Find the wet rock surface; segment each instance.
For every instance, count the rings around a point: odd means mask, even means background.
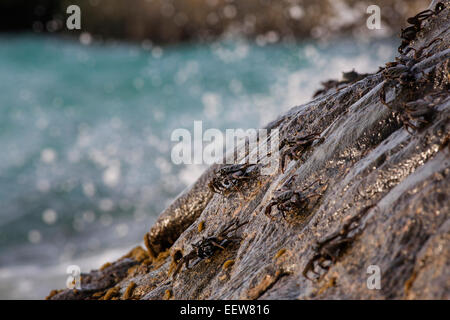
[[[196,184],[181,195],[161,216],[145,237],[148,251],[138,247],[117,262],[82,276],[82,291],[65,290],[52,292],[50,299],[171,299],[450,299],[450,222],[449,218],[450,208],[450,49],[450,8],[447,0],[444,10],[422,22],[422,28],[408,45],[415,49],[378,72],[341,87],[326,90],[310,103],[293,108],[267,127],[280,129],[281,139],[292,139],[297,135],[320,134],[320,138],[289,158],[284,169],[270,176],[261,176],[244,183],[237,192],[222,194],[212,192],[208,185],[218,166],[208,169]],[[273,206],[271,210],[265,210],[277,197],[282,189],[298,191],[308,199],[300,205]],[[234,221],[248,222],[231,233],[235,241],[216,240],[221,248],[206,247],[206,237],[216,237]],[[373,290],[367,288],[368,266],[376,266],[381,271],[381,289]],[[178,264],[195,249],[192,244],[203,245],[200,259],[192,259],[188,267],[183,264],[174,277]]]

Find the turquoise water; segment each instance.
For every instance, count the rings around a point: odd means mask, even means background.
[[[194,45],[183,45],[160,48],[119,43],[83,45],[70,40],[23,35],[22,36],[0,36],[0,298],[43,298],[50,289],[65,287],[66,267],[71,264],[79,264],[83,272],[122,255],[140,240],[158,214],[185,187],[194,181],[206,166],[175,166],[170,159],[171,146],[170,133],[177,128],[192,129],[194,120],[203,120],[203,128],[258,128],[293,106],[308,101],[323,80],[340,77],[341,71],[372,72],[394,55],[396,42],[386,40],[368,43],[358,43],[348,40],[319,45],[312,43],[277,45],[262,47],[240,40]]]

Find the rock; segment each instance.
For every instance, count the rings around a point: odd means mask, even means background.
[[[409,44],[413,49],[397,63],[391,63],[377,73],[365,76],[336,89],[330,87],[309,103],[294,108],[267,126],[280,129],[283,138],[293,138],[298,131],[304,135],[319,132],[321,138],[314,141],[287,163],[286,169],[271,176],[261,176],[243,185],[240,192],[231,192],[225,196],[210,191],[208,184],[216,167],[210,168],[194,186],[182,194],[160,217],[146,237],[151,259],[133,253],[102,270],[92,271],[85,279],[83,294],[75,294],[70,290],[52,293],[51,299],[99,298],[112,288],[116,298],[122,296],[131,282],[136,284],[130,299],[416,299],[450,299],[450,232],[450,100],[449,96],[450,84],[450,7],[446,0],[446,9],[423,22],[422,29]],[[300,190],[303,196],[312,196],[308,202],[292,202],[299,210],[287,210],[285,219],[276,204],[266,216],[266,209],[282,188]],[[206,240],[203,253],[206,258],[196,263],[192,260],[188,269],[183,264],[174,277],[177,263],[185,261],[194,244],[206,236],[213,236],[224,251]],[[249,222],[228,235],[224,229],[237,221]],[[375,276],[380,271],[380,289],[368,288]],[[221,229],[224,238],[218,237]],[[227,242],[226,236],[234,237]]]

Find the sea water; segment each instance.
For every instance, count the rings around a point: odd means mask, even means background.
[[[395,41],[381,40],[362,43],[346,39],[324,44],[308,42],[260,46],[248,41],[237,39],[204,44],[186,44],[163,47],[123,43],[83,44],[75,40],[29,35],[2,35],[0,39],[0,299],[23,298],[44,298],[52,288],[65,288],[67,265],[78,265],[83,273],[122,256],[132,247],[142,243],[142,237],[165,207],[205,169],[205,165],[175,165],[171,160],[171,134],[177,127],[192,130],[194,121],[203,121],[203,128],[234,129],[260,128],[290,108],[308,101],[322,81],[332,78],[340,79],[342,71],[373,72],[395,55]]]

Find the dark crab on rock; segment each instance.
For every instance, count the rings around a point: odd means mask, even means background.
[[[220,194],[225,195],[234,191],[239,191],[243,183],[252,179],[259,175],[260,171],[259,165],[255,164],[246,163],[244,164],[236,164],[226,165],[215,171],[214,177],[212,179],[209,184],[209,187],[212,192]]]
[[[283,139],[280,145],[281,157],[281,169],[283,173],[288,162],[285,161],[288,159],[288,161],[300,159],[300,155],[317,140],[323,141],[323,138],[320,138],[320,133],[316,133],[301,135],[296,135],[291,138],[287,138]]]
[[[302,273],[305,278],[312,280],[309,276],[310,273],[314,275],[317,280],[321,278],[321,271],[328,271],[332,264],[336,263],[337,259],[344,253],[362,232],[364,228],[361,224],[361,220],[375,205],[370,205],[363,208],[359,213],[352,217],[343,225],[341,229],[316,242],[314,248],[315,253],[305,267]]]
[[[414,16],[407,19],[407,22],[412,25],[402,30],[400,35],[403,40],[401,45],[398,50],[401,54],[405,48],[409,46],[410,42],[415,40],[417,38],[417,34],[422,30],[422,22],[430,18],[430,17],[438,15],[441,11],[445,9],[445,4],[442,2],[438,2],[435,7],[435,10],[428,9],[421,12]]]
[[[182,257],[177,261],[177,266],[174,272],[173,277],[179,272],[184,264],[187,270],[189,267],[189,262],[194,259],[197,259],[194,266],[204,259],[210,258],[219,250],[224,250],[229,243],[233,241],[240,241],[241,237],[234,236],[229,235],[243,226],[249,222],[247,221],[240,223],[235,219],[228,225],[224,228],[215,236],[204,237],[199,241],[192,244],[193,250],[188,254]]]
[[[381,103],[396,113],[399,121],[401,122],[408,132],[412,133],[419,130],[421,124],[429,123],[435,112],[432,101],[428,96],[423,99],[416,99],[414,93],[427,89],[432,91],[432,84],[429,79],[429,75],[423,72],[417,74],[414,70],[414,66],[424,59],[430,56],[430,53],[424,55],[425,50],[433,45],[444,40],[441,38],[435,38],[428,44],[418,49],[413,49],[414,55],[410,56],[403,54],[398,57],[395,62],[389,64],[382,72],[384,82],[380,91],[380,99]],[[394,99],[388,102],[386,99],[386,91],[387,87],[395,91]],[[408,95],[402,99],[408,101],[398,104],[396,98],[402,93]]]
[[[283,218],[286,218],[286,213],[297,213],[305,211],[309,207],[311,203],[311,199],[316,197],[320,197],[322,194],[314,190],[309,193],[305,191],[311,187],[320,180],[315,180],[314,182],[307,186],[301,189],[291,189],[289,186],[295,176],[292,176],[285,184],[284,186],[275,193],[276,195],[269,203],[266,208],[264,212],[268,217],[272,217],[271,213],[274,206],[278,209],[278,211],[282,214]],[[322,190],[326,189],[327,186],[323,186]]]

